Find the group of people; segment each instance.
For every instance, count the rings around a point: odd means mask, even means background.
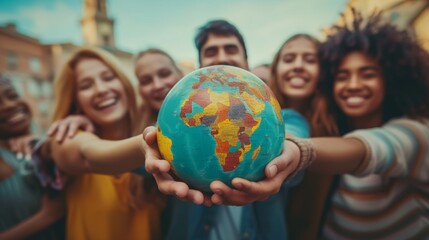
[[[297,34],[286,40],[274,57],[268,74],[260,75],[269,85],[280,104],[287,134],[283,152],[266,166],[264,180],[253,182],[239,178],[233,179],[231,187],[217,180],[211,183],[212,194],[200,192],[174,176],[167,161],[163,160],[157,146],[155,128],[158,112],[167,94],[184,75],[170,55],[159,49],[149,49],[136,54],[134,71],[139,83],[136,90],[112,55],[102,49],[84,48],[77,50],[64,65],[54,82],[55,100],[52,125],[47,139],[39,139],[30,133],[31,114],[28,105],[17,93],[9,79],[0,74],[0,239],[239,239],[425,239],[429,236],[429,54],[408,33],[381,21],[379,14],[365,19],[355,12],[353,25],[335,28],[323,43],[308,34]],[[249,70],[245,41],[236,27],[225,20],[213,20],[199,28],[195,37],[200,67],[230,65]]]

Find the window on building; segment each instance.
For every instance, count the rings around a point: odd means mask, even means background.
[[[102,37],[103,41],[103,45],[108,46],[110,41],[110,37],[107,35],[103,35]]]
[[[18,67],[17,55],[13,52],[8,52],[6,56],[6,60],[7,66],[9,70],[16,70]]]
[[[41,67],[41,63],[39,58],[35,57],[31,57],[29,60],[29,66],[32,73],[40,73]]]

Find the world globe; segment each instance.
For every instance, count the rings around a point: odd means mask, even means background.
[[[255,75],[247,71],[236,67],[219,65],[199,69],[190,73],[181,79],[171,90],[167,95],[159,112],[157,126],[157,141],[162,157],[170,163],[174,173],[192,188],[210,193],[210,183],[215,180],[219,180],[230,186],[233,178],[238,177],[253,181],[261,180],[264,176],[265,165],[281,153],[285,132],[279,104],[268,86]]]

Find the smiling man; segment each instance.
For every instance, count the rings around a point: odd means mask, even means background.
[[[215,20],[209,22],[200,28],[195,38],[195,45],[198,51],[200,67],[204,67],[216,65],[229,65],[239,67],[248,70],[247,51],[243,37],[235,26],[224,20]]]
[[[249,200],[244,203],[230,201],[238,196],[250,196],[245,199],[253,199],[260,196],[247,195],[243,192],[236,190],[234,195],[219,193],[226,198],[222,205],[217,205],[209,207],[181,201],[173,201],[173,207],[169,232],[167,234],[167,239],[207,239],[211,240],[218,239],[287,239],[287,232],[284,212],[286,188],[282,187],[278,194],[272,196],[261,202],[254,202],[254,200]],[[228,65],[237,67],[248,70],[247,52],[243,37],[235,26],[224,20],[213,20],[199,28],[194,40],[198,52],[200,67],[206,67],[216,65]],[[297,120],[298,124],[293,128],[301,130],[301,134],[292,130],[289,133],[302,136],[302,133],[309,133],[308,126],[301,120]],[[217,194],[225,189],[226,185],[222,186],[218,180],[210,184],[213,191]],[[284,186],[289,186],[289,183],[285,182]],[[176,192],[167,190],[163,192]],[[241,206],[228,206],[230,205],[243,205]],[[213,185],[218,187],[213,190]]]

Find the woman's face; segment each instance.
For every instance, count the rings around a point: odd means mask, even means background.
[[[293,99],[305,99],[312,96],[316,89],[319,76],[319,66],[317,50],[313,42],[303,37],[299,37],[289,42],[281,48],[280,57],[277,66],[277,70],[276,74],[277,84],[282,94],[288,98]]]
[[[19,136],[28,132],[30,127],[31,120],[31,116],[30,109],[28,105],[18,94],[13,86],[9,84],[0,84],[0,126],[1,138],[7,138]]]
[[[384,81],[380,65],[371,57],[364,53],[355,51],[350,53],[344,57],[337,71],[334,82],[334,90],[333,92],[336,103],[347,116],[351,118],[367,118],[373,116],[378,116],[381,120],[382,112],[382,105],[385,94],[385,88]]]
[[[77,97],[80,108],[89,119],[100,126],[113,124],[121,120],[126,116],[128,108],[127,107],[128,99],[127,99],[123,83],[118,78],[113,71],[100,60],[94,58],[92,59],[83,59],[78,62],[75,69],[77,79]]]
[[[169,58],[163,54],[155,53],[147,53],[138,59],[136,66],[136,73],[139,83],[139,92],[141,96],[151,109],[152,109],[158,112],[166,96],[171,89],[177,82],[182,77],[182,73],[178,70],[175,67]]]

